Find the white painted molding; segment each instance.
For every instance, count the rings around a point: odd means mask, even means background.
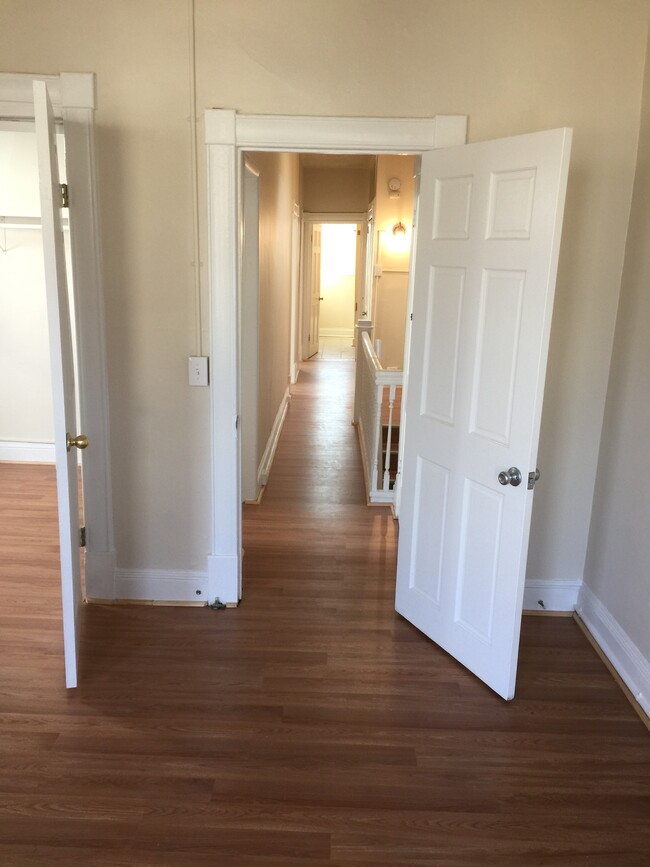
[[[581,582],[568,581],[531,580],[526,582],[524,587],[523,608],[528,611],[575,611],[581,586]],[[542,601],[543,605],[538,604]]]
[[[0,441],[0,461],[23,462],[54,463],[55,459],[55,448],[54,443],[20,442],[13,441]]]
[[[279,406],[258,470],[258,482],[261,486],[267,484],[272,464],[291,397],[289,388],[287,388]]]
[[[323,328],[319,329],[319,337],[343,337],[352,339],[354,336],[354,327],[348,328]]]
[[[221,602],[237,605],[241,597],[241,566],[240,557],[233,555],[217,555],[208,556],[208,600],[211,604],[218,598]]]
[[[115,589],[113,597],[102,597],[96,593],[90,594],[88,598],[111,598],[153,601],[190,602],[213,601],[208,598],[208,575],[202,572],[158,570],[153,569],[141,570],[120,569],[115,569]]]
[[[386,153],[419,152],[466,142],[467,117],[463,115],[438,115],[433,118],[375,118],[296,116],[242,115],[230,110],[210,109],[205,112],[205,143],[213,145],[234,145],[246,149],[265,150],[340,151],[343,141],[348,152]]]
[[[115,563],[116,559],[114,550],[108,551],[94,551],[91,546],[86,548],[85,555],[86,596],[91,598],[107,600],[117,598],[115,591],[115,582],[116,570]],[[87,528],[87,543],[91,545],[93,532],[91,528]]]
[[[211,601],[217,596],[225,602],[237,602],[239,593],[241,553],[241,441],[239,428],[240,404],[239,386],[240,352],[238,315],[240,295],[238,242],[240,227],[238,184],[238,157],[236,147],[228,145],[210,145],[207,162],[209,198],[208,204],[210,308],[210,351],[212,378],[210,389],[212,477],[212,550],[208,560],[209,597]]]
[[[80,108],[92,110],[96,109],[95,82],[95,75],[91,73],[72,73],[60,72],[60,83],[61,105],[65,108]]]
[[[351,212],[334,212],[330,213],[320,212],[307,212],[303,211],[302,217],[304,223],[314,223],[319,224],[324,223],[328,224],[331,223],[335,224],[340,223],[362,223],[366,221],[367,217],[367,213]]]
[[[234,145],[236,142],[236,112],[232,110],[222,109],[210,109],[205,111],[204,121],[205,133],[205,143],[219,145]]]
[[[64,108],[81,108],[91,110],[95,109],[95,77],[93,73],[63,73],[55,75],[0,73],[0,116],[24,118],[34,118],[32,86],[34,80],[45,81],[55,116],[60,119]]]
[[[650,714],[650,662],[644,655],[597,596],[583,583],[579,597],[577,611],[580,616],[605,655],[609,660],[646,714]]]

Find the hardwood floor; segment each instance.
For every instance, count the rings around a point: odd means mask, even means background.
[[[0,864],[5,865],[365,865],[637,865],[650,864],[650,736],[576,625],[569,619],[525,617],[516,700],[504,703],[393,611],[396,528],[386,509],[366,508],[350,404],[352,364],[321,361],[306,365],[297,384],[262,505],[245,507],[245,598],[237,610],[92,605],[84,608],[81,685],[75,692],[64,689],[58,591],[54,477],[51,468],[0,464],[0,582],[5,600],[0,616]]]

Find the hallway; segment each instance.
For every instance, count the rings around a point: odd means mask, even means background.
[[[650,737],[606,669],[571,618],[524,617],[517,695],[509,704],[499,698],[393,611],[396,527],[387,508],[367,508],[351,412],[352,362],[306,362],[296,385],[267,489],[259,506],[245,506],[244,599],[237,610],[99,604],[83,606],[80,688],[67,692],[63,685],[53,467],[0,465],[3,540],[0,546],[0,579],[6,603],[0,617],[0,863],[13,865],[140,865],[208,867],[431,865],[639,865],[647,863]]]

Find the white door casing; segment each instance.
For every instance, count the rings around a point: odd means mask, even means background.
[[[291,245],[291,284],[290,307],[290,353],[289,380],[290,384],[296,384],[300,367],[300,301],[299,297],[300,279],[301,237],[301,210],[298,204],[294,202],[292,216]]]
[[[423,154],[421,169],[408,382],[405,409],[396,610],[508,700],[514,691],[533,490],[528,490],[528,474],[535,471],[548,346],[572,131],[561,129]],[[497,477],[513,466],[521,470],[521,485],[501,484]]]
[[[79,519],[77,450],[68,446],[68,434],[76,435],[76,411],[72,336],[67,284],[63,233],[61,223],[61,197],[56,150],[56,138],[53,114],[45,82],[34,81],[35,132],[37,144],[46,293],[52,386],[56,465],[65,666],[66,687],[76,687],[79,637],[78,617],[82,598],[79,535]]]
[[[431,149],[459,144],[466,140],[467,117],[449,115],[428,119],[351,118],[242,115],[227,109],[210,109],[205,112],[209,222],[208,228],[211,370],[210,407],[212,463],[212,550],[208,558],[208,593],[211,600],[218,596],[225,603],[238,604],[241,585],[241,549],[240,442],[238,434],[240,350],[238,338],[239,285],[238,243],[241,214],[239,205],[241,154],[246,151],[350,153],[380,154],[385,153],[422,153]]]
[[[258,434],[259,374],[259,172],[253,163],[247,158],[244,167],[242,190],[242,248],[241,327],[241,385],[242,497],[244,501],[255,501],[259,494],[258,472],[259,456]]]

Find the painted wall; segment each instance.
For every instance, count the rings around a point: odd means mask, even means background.
[[[291,253],[293,203],[300,203],[300,177],[298,156],[294,154],[255,153],[250,155],[259,172],[260,221],[259,252],[260,291],[259,300],[259,338],[258,464],[261,459],[273,426],[276,415],[289,383]]]
[[[327,168],[305,167],[303,171],[303,207],[306,212],[317,213],[363,213],[368,209],[369,200],[370,171],[357,168]]]
[[[429,116],[439,113],[468,113],[471,142],[565,125],[574,127],[574,146],[549,363],[539,465],[544,473],[535,495],[528,574],[536,579],[579,580],[583,572],[636,156],[648,17],[646,0],[491,0],[427,0],[303,3],[298,0],[196,0],[197,108],[224,106],[255,113],[391,116]],[[189,115],[188,6],[175,0],[60,0],[55,5],[29,0],[1,0],[0,59],[1,70],[19,72],[95,71],[98,75],[97,152],[104,252],[117,550],[120,567],[204,569],[210,548],[208,391],[186,386],[186,358],[200,350],[194,315]],[[205,159],[200,152],[202,251],[206,249]],[[202,262],[203,310],[207,312],[207,272]],[[126,441],[146,444],[142,449],[123,448]],[[205,346],[206,314],[200,328]]]
[[[408,283],[414,200],[414,160],[413,156],[391,155],[380,155],[377,160],[375,211],[375,262],[382,266],[382,276],[374,278],[373,319],[375,323],[374,338],[381,340],[381,359],[384,367],[403,368]],[[399,198],[391,198],[387,182],[393,177],[402,181]],[[396,222],[402,222],[407,228],[407,234],[394,236],[392,230]]]
[[[645,656],[646,661],[650,661],[650,532],[650,488],[646,479],[650,434],[650,250],[648,243],[650,231],[650,63],[646,68],[641,132],[637,162],[637,169],[607,399],[585,573],[585,584],[593,592]]]
[[[355,274],[356,270],[357,224],[323,224],[321,231],[321,295],[323,299],[320,306],[319,331],[321,335],[337,335],[354,337]]]

